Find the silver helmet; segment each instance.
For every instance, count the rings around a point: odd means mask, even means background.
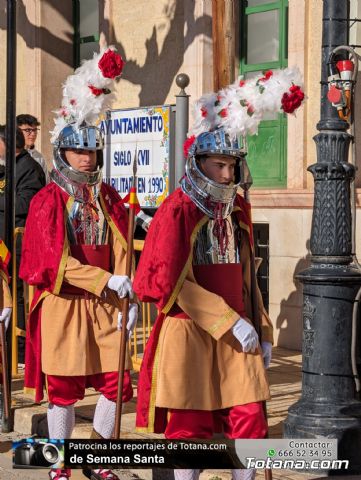
[[[199,208],[211,218],[215,218],[217,212],[221,212],[222,218],[226,218],[233,210],[233,205],[239,186],[247,190],[253,182],[245,159],[246,153],[245,143],[242,147],[237,139],[233,140],[221,127],[213,131],[201,133],[190,147],[185,168],[186,173],[181,182],[181,187],[184,193],[188,195]],[[199,159],[200,155],[224,155],[236,158],[235,181],[228,185],[218,183],[210,179],[202,172]]]
[[[84,125],[79,128],[74,125],[70,124],[62,129],[53,143],[54,147],[53,154],[53,164],[54,168],[50,174],[53,181],[81,202],[82,201],[84,186],[98,188],[102,180],[102,161],[97,163],[97,169],[92,172],[82,172],[73,168],[67,163],[63,157],[62,149],[72,149],[98,151],[102,151],[104,147],[104,143],[102,133],[97,127]]]
[[[54,148],[66,148],[90,150],[102,150],[104,147],[103,137],[100,129],[94,126],[85,125],[78,128],[75,124],[69,124],[63,128],[53,143]]]

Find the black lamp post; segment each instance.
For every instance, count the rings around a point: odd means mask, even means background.
[[[352,136],[347,132],[348,124],[339,118],[337,111],[327,99],[328,60],[333,48],[342,45],[348,45],[349,11],[349,0],[323,0],[321,119],[317,126],[319,132],[314,138],[317,150],[317,163],[307,169],[314,175],[315,189],[311,238],[311,266],[296,277],[303,283],[303,360],[302,395],[300,400],[290,407],[284,426],[284,435],[288,438],[311,438],[326,437],[339,439],[339,458],[350,460],[350,470],[361,472],[361,402],[356,399],[355,374],[352,368],[351,354],[352,320],[354,301],[361,284],[361,273],[352,263],[350,184],[355,175],[355,169],[348,161],[348,151]]]
[[[12,255],[16,253],[12,251],[14,226],[15,208],[15,190],[14,190],[16,143],[16,0],[7,0],[7,61],[6,84],[6,155],[5,178],[5,211],[4,232],[0,232],[4,237],[4,241]],[[9,406],[10,417],[5,420],[3,410],[2,414],[2,432],[8,432],[13,430],[13,416],[10,403]],[[7,333],[8,376],[11,380],[11,324],[10,323]],[[9,383],[11,397],[11,381]]]

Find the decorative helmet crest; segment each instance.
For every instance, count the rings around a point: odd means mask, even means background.
[[[292,113],[301,106],[304,99],[301,75],[297,67],[274,71],[268,71],[258,75],[251,79],[245,80],[241,77],[234,83],[216,93],[205,94],[193,104],[193,125],[189,132],[189,136],[184,145],[184,151],[186,159],[186,175],[181,181],[181,186],[184,192],[196,203],[198,207],[208,215],[214,218],[216,212],[221,211],[223,219],[231,213],[235,196],[239,187],[248,189],[252,183],[252,178],[246,160],[247,151],[246,136],[257,134],[259,124],[267,113]],[[199,156],[211,156],[214,155],[224,155],[236,158],[235,180],[229,185],[220,184],[206,177],[198,160]]]
[[[113,92],[115,85],[115,79],[121,75],[124,63],[121,56],[115,52],[115,47],[105,47],[98,53],[94,53],[93,58],[85,61],[74,73],[68,77],[63,87],[63,95],[61,108],[56,111],[55,124],[51,140],[54,147],[53,165],[54,169],[51,175],[54,181],[63,185],[67,183],[94,185],[101,182],[103,161],[102,151],[104,147],[104,142],[102,133],[96,125],[100,115],[106,110],[110,108],[115,97]],[[63,157],[63,149],[70,149],[89,150],[97,152],[97,163],[98,169],[94,172],[80,172],[71,167]]]

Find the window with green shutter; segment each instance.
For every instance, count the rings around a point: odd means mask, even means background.
[[[94,52],[99,50],[99,0],[73,0],[73,12],[74,34],[74,68],[77,68],[83,60],[92,58]]]
[[[246,79],[266,70],[283,68],[287,67],[288,0],[271,1],[267,0],[241,0],[240,74]],[[262,188],[279,188],[286,187],[287,183],[287,120],[285,114],[275,114],[264,119],[259,126],[258,136],[248,136],[248,160],[254,181],[254,186]]]

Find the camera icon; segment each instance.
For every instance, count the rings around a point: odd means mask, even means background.
[[[22,442],[18,445],[14,447],[13,464],[14,468],[20,468],[49,467],[63,461],[63,456],[57,445],[46,440],[36,440],[30,439]]]

